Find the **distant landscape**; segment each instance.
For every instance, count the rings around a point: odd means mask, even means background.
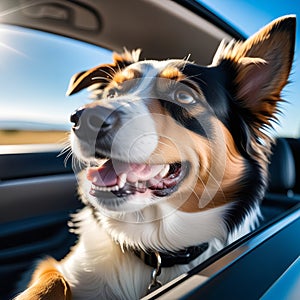
[[[61,131],[22,131],[0,130],[0,145],[9,145],[32,144],[39,144],[58,143],[62,143],[66,141],[67,137],[67,132]]]
[[[59,143],[63,143],[67,138],[70,125],[66,124],[54,124],[38,122],[20,121],[4,120],[0,120],[0,145],[9,145],[32,144],[38,144]]]

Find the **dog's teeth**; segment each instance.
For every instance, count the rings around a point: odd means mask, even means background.
[[[146,184],[145,182],[138,182],[138,188],[143,188],[147,185]]]
[[[142,193],[146,192],[147,188],[146,181],[140,181],[142,182],[138,182],[138,186],[137,190],[141,193]]]
[[[168,164],[167,163],[159,174],[160,177],[162,178],[166,176],[169,171],[170,165]]]
[[[122,173],[118,178],[118,187],[121,189],[124,187],[127,179],[127,175],[126,173]]]
[[[92,189],[97,191],[108,192],[113,191],[117,191],[119,190],[119,186],[117,185],[110,187],[102,187],[94,185],[92,185]]]

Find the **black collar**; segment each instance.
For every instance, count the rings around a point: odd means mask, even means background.
[[[161,258],[161,267],[171,267],[175,265],[182,264],[187,264],[205,252],[208,248],[209,244],[204,242],[203,244],[196,246],[192,246],[176,252],[158,252]],[[154,251],[148,251],[146,252],[142,250],[133,250],[136,256],[137,256],[146,264],[154,268],[158,267],[157,266],[157,257]]]

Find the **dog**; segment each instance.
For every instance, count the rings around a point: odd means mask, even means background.
[[[283,88],[287,83],[292,64],[295,44],[295,16],[284,16],[272,22],[245,41],[222,42],[209,66],[201,66],[186,59],[152,60],[139,60],[140,50],[114,54],[112,63],[101,65],[73,76],[69,85],[68,96],[88,88],[94,100],[74,112],[71,117],[73,125],[70,136],[74,167],[84,208],[73,216],[73,229],[78,235],[78,241],[67,256],[59,262],[49,257],[39,263],[26,290],[14,299],[30,299],[137,299],[194,267],[227,245],[256,228],[261,216],[259,207],[268,183],[267,167],[272,139],[267,132],[276,118]]]

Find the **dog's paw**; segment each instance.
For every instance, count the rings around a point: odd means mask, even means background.
[[[14,298],[13,300],[70,300],[72,299],[70,286],[63,276],[55,267],[55,260],[51,259],[48,259],[39,264],[39,265],[34,273],[31,281],[28,288],[23,292]]]

